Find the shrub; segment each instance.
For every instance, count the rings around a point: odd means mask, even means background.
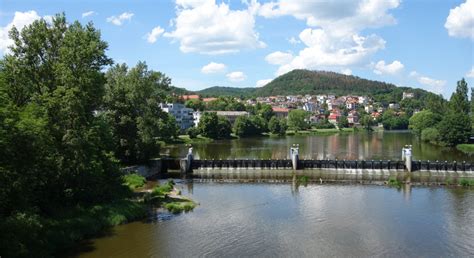
[[[439,138],[439,131],[435,128],[427,128],[421,131],[421,140],[424,141],[434,143],[438,142]]]
[[[135,173],[131,173],[133,174],[124,175],[122,178],[124,182],[124,185],[128,186],[131,190],[135,190],[136,189],[144,186],[146,182],[146,181],[145,177],[142,176]]]

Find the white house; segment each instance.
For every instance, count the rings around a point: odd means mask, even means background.
[[[175,117],[177,123],[181,130],[183,131],[189,128],[194,126],[194,119],[193,114],[194,110],[190,108],[185,107],[185,105],[180,103],[161,103],[160,106],[163,111],[168,113]]]

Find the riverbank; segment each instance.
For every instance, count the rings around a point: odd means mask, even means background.
[[[474,144],[460,144],[456,146],[457,149],[465,153],[470,154],[474,154]]]

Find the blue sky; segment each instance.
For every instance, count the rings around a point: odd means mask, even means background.
[[[69,21],[78,20],[84,23],[91,21],[101,30],[103,39],[109,43],[108,55],[118,62],[125,62],[131,67],[141,60],[146,62],[151,69],[163,72],[169,76],[175,86],[196,90],[212,86],[257,87],[284,73],[296,68],[304,68],[314,70],[329,70],[392,83],[399,85],[423,88],[449,97],[460,78],[465,77],[470,86],[474,86],[474,0],[344,0],[338,1],[320,0],[308,1],[284,0],[262,1],[253,0],[241,1],[186,0],[166,1],[131,0],[127,1],[64,1],[52,0],[20,1],[0,0],[0,54],[6,53],[9,42],[6,33],[12,25],[22,27],[36,19],[64,11]]]

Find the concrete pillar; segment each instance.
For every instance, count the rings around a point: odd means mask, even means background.
[[[406,145],[405,148],[402,149],[402,160],[406,161],[405,162],[405,165],[408,172],[412,172],[412,146],[410,145]]]
[[[187,174],[188,173],[192,172],[192,166],[193,156],[193,152],[192,154],[193,148],[191,147],[189,147],[187,156],[186,157],[186,158],[180,160],[180,167],[181,173]]]
[[[290,148],[290,156],[292,163],[293,170],[297,170],[298,168],[299,150],[299,145],[297,144],[293,144],[293,147]]]

